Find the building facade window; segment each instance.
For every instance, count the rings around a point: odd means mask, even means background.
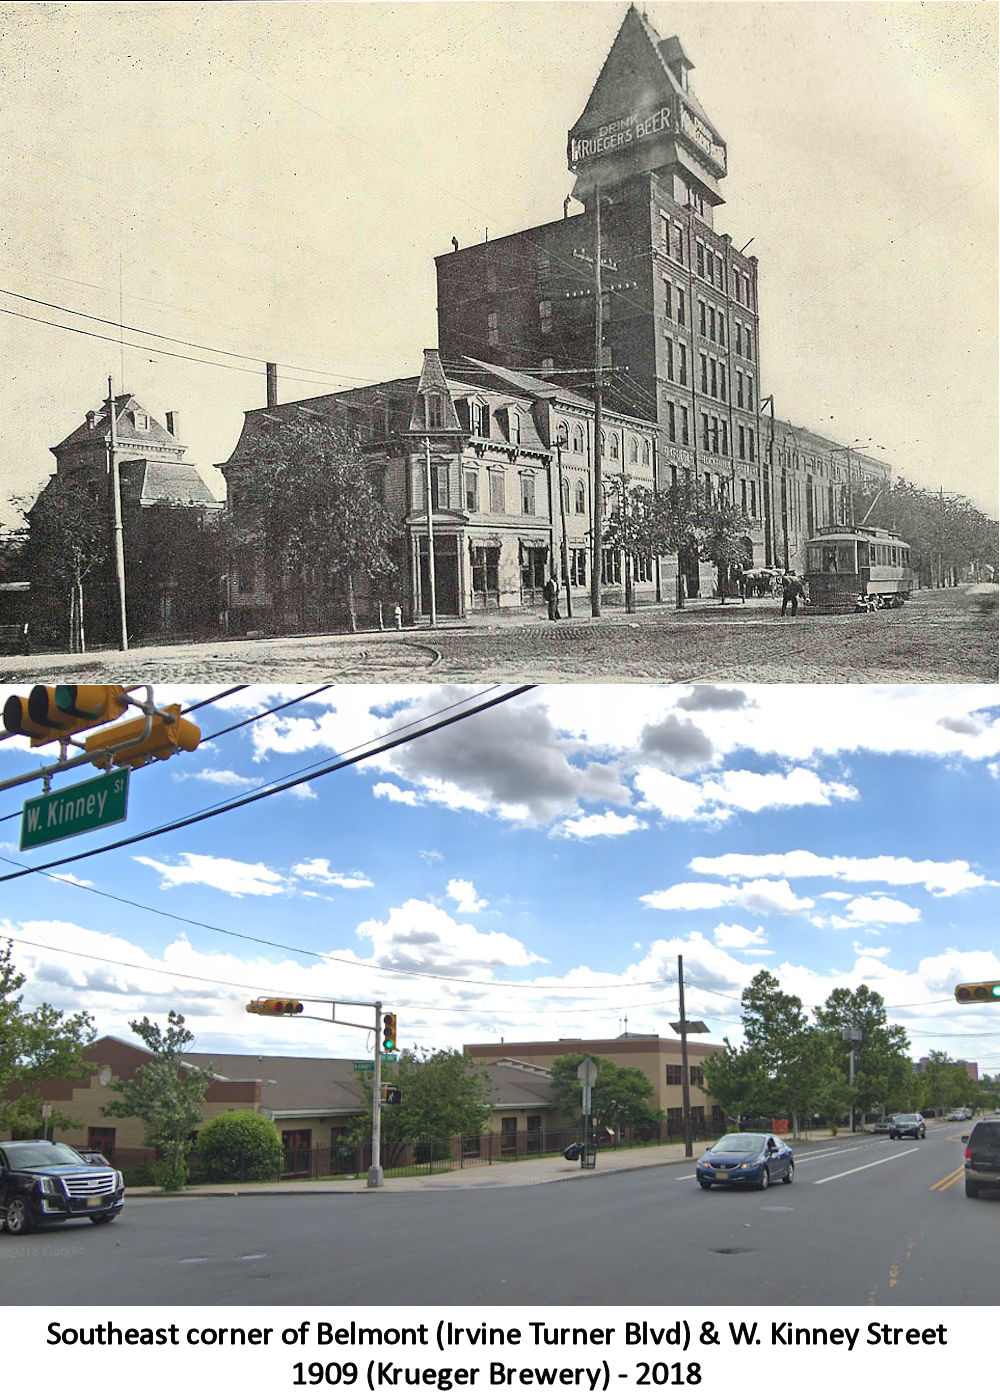
[[[489,312],[487,316],[487,337],[489,345],[494,346],[499,346],[498,316],[496,312]]]
[[[465,507],[467,512],[479,512],[479,479],[478,470],[472,469],[465,469],[464,475]]]
[[[500,514],[505,513],[505,498],[504,475],[503,470],[491,470],[489,477],[490,512]]]
[[[571,449],[574,453],[581,454],[584,452],[584,433],[581,425],[577,424],[573,428],[571,441],[572,441]]]
[[[535,479],[533,474],[524,473],[520,476],[521,484],[521,510],[523,515],[535,515]]]
[[[587,510],[586,489],[583,481],[578,481],[575,492],[575,511],[577,515],[585,515]]]
[[[521,440],[521,421],[519,412],[511,407],[508,411],[508,421],[509,439],[511,443],[519,444]]]
[[[680,427],[681,443],[685,445],[690,445],[689,420],[689,409],[683,404],[680,409]]]
[[[550,301],[539,301],[539,320],[541,333],[546,334],[551,333],[552,329],[552,306]]]
[[[679,1064],[666,1064],[666,1080],[665,1082],[667,1086],[682,1086],[683,1080],[682,1066]]]
[[[671,401],[666,402],[667,418],[667,432],[670,442],[676,442],[676,411],[675,404]]]
[[[680,325],[686,325],[686,299],[684,290],[678,287],[677,292],[677,323]]]
[[[571,548],[569,552],[570,582],[572,586],[587,586],[587,550],[583,548]]]
[[[426,424],[429,429],[441,429],[444,425],[444,402],[442,396],[437,393],[428,393],[425,399],[426,411]]]
[[[673,319],[673,289],[672,284],[669,279],[664,278],[663,282],[664,296],[664,314],[666,318]]]
[[[602,571],[601,580],[603,585],[616,585],[621,584],[622,577],[621,558],[621,552],[615,548],[602,549]]]

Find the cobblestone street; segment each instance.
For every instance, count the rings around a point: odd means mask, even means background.
[[[647,607],[631,617],[607,607],[600,621],[587,616],[551,623],[538,611],[501,618],[492,616],[403,631],[214,641],[185,645],[132,648],[126,658],[116,651],[0,658],[0,682],[24,683],[76,676],[92,680],[303,683],[538,681],[542,682],[989,683],[998,679],[997,610],[983,610],[964,588],[919,592],[904,609],[870,615],[781,617],[774,600],[737,603],[693,602],[681,613],[668,606]]]

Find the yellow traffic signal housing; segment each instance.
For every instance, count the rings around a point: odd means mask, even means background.
[[[31,689],[27,699],[12,697],[5,703],[3,715],[5,728],[9,733],[30,736],[32,746],[41,746],[57,740],[64,740],[79,732],[118,720],[127,704],[124,686],[116,685],[37,685]]]
[[[254,1014],[272,1016],[287,1016],[301,1014],[304,1010],[304,1004],[300,1001],[294,1000],[267,998],[261,998],[246,1004],[246,1012]]]
[[[195,724],[180,716],[180,704],[172,704],[165,709],[171,716],[170,722],[162,716],[153,715],[148,736],[143,737],[146,727],[146,717],[139,717],[89,737],[85,740],[85,748],[93,764],[103,767],[109,764],[132,768],[143,766],[154,760],[165,760],[180,750],[195,751],[200,743],[201,731]]]
[[[1000,981],[985,981],[976,983],[960,984],[954,989],[956,1001],[963,1004],[974,1004],[992,1002],[1000,1004]]]
[[[397,1023],[396,1014],[392,1012],[385,1012],[383,1019],[383,1043],[382,1047],[383,1053],[390,1054],[395,1052],[397,1044]]]

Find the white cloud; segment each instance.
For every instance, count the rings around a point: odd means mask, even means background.
[[[420,801],[415,790],[409,789],[404,789],[390,782],[378,782],[372,788],[373,797],[386,799],[393,802],[416,806]]]
[[[933,895],[948,896],[967,890],[992,884],[984,877],[972,871],[967,861],[938,862],[883,855],[871,857],[829,856],[798,850],[785,853],[763,854],[724,854],[714,857],[694,857],[689,865],[693,872],[724,877],[775,876],[794,878],[824,877],[846,881],[881,882],[892,885],[922,884]]]
[[[738,925],[719,924],[713,931],[715,942],[721,948],[740,950],[766,945],[767,938],[762,926],[754,930],[750,930]]]
[[[181,781],[193,780],[225,787],[236,788],[247,788],[260,782],[252,778],[242,776],[231,770],[215,769],[205,769],[201,770],[182,770],[174,773],[174,779]]]
[[[177,862],[170,864],[143,856],[136,856],[134,860],[159,872],[162,878],[160,888],[166,890],[183,885],[205,885],[235,897],[247,895],[270,896],[282,894],[288,889],[282,875],[260,863],[251,864],[231,859],[192,853],[182,853]]]
[[[300,800],[314,800],[318,799],[318,795],[309,783],[305,783],[292,786],[286,793]]]
[[[479,898],[474,884],[470,881],[462,879],[452,879],[447,884],[446,895],[456,902],[456,908],[461,913],[473,913],[483,910],[489,904],[487,900]]]
[[[756,880],[740,884],[679,883],[669,888],[640,896],[640,902],[654,909],[667,910],[695,910],[714,909],[729,905],[742,907],[760,914],[795,914],[813,908],[813,900],[796,897],[787,881]]]
[[[654,810],[663,818],[673,820],[688,820],[706,817],[702,792],[697,783],[683,779],[673,774],[651,767],[642,767],[635,773],[635,787],[643,797],[641,808]]]
[[[891,953],[889,946],[879,946],[865,945],[859,942],[855,941],[852,946],[853,951],[860,960],[870,958],[885,960]]]
[[[862,896],[850,900],[844,909],[846,915],[830,917],[833,928],[854,928],[866,925],[896,925],[913,924],[921,920],[920,910],[895,898],[884,896]]]
[[[647,827],[646,823],[631,814],[621,815],[608,811],[602,814],[582,815],[564,821],[553,828],[549,836],[584,840],[589,838],[623,836]]]
[[[812,770],[799,767],[787,772],[760,773],[744,770],[729,770],[701,785],[704,800],[726,807],[749,812],[758,812],[766,808],[783,808],[810,805],[829,805],[835,800],[853,800],[858,798],[858,792],[854,787],[835,781],[825,782]]]
[[[369,919],[357,927],[357,937],[371,940],[373,960],[380,966],[439,974],[489,976],[495,968],[522,967],[545,961],[513,937],[501,932],[481,932],[472,925],[457,922],[445,909],[411,897],[402,906],[392,908],[385,920]]]
[[[292,870],[294,875],[307,880],[317,881],[323,884],[352,890],[373,887],[373,882],[360,871],[345,873],[331,871],[328,859],[322,858],[315,858],[295,865]]]

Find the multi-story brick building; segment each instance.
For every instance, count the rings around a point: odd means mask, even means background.
[[[570,383],[592,395],[595,369],[595,262],[600,261],[603,321],[601,365],[606,401],[617,409],[657,423],[657,483],[662,489],[679,480],[695,483],[708,500],[729,498],[751,519],[754,565],[795,567],[812,522],[847,520],[851,513],[844,448],[761,412],[774,404],[762,395],[757,258],[716,225],[728,163],[727,144],[689,85],[690,62],[676,36],[662,41],[647,19],[631,5],[583,112],[569,132],[568,159],[583,212],[556,221],[437,257],[439,344],[444,358],[468,354]],[[681,556],[690,595],[710,582],[710,569]],[[855,485],[868,476],[885,483],[886,466],[855,456]]]
[[[582,613],[589,600],[593,502],[594,404],[578,392],[468,356],[444,366],[436,350],[426,350],[420,375],[280,405],[274,377],[268,407],[246,413],[243,431],[230,459],[219,467],[227,478],[230,514],[236,526],[256,507],[247,490],[265,437],[298,420],[350,423],[361,428],[367,465],[377,474],[384,508],[399,530],[398,573],[381,597],[372,589],[356,591],[361,612],[371,620],[379,598],[385,615],[398,603],[408,619],[428,618],[431,609],[430,556],[433,547],[435,613],[444,616],[542,606],[542,588],[550,574],[563,583],[563,600]],[[333,583],[322,579],[323,558],[316,558],[314,584],[280,587],[259,543],[241,548],[232,565],[229,610],[232,628],[311,628],[340,623],[344,602]],[[654,428],[647,420],[612,411],[604,417],[605,467],[603,508],[610,515],[625,486],[654,484]],[[603,594],[622,603],[627,569],[637,601],[659,595],[661,560],[613,545],[602,550]]]

